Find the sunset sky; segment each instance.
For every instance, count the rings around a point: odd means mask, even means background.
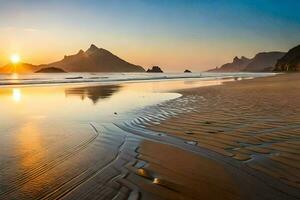
[[[7,63],[11,54],[19,52],[23,61],[34,64],[48,63],[62,59],[64,55],[75,54],[81,49],[86,50],[91,43],[108,50],[122,58],[130,62],[146,67],[153,65],[159,65],[169,71],[181,71],[186,68],[196,71],[205,70],[222,64],[231,61],[234,56],[242,56],[253,57],[255,53],[262,51],[286,51],[294,46],[300,44],[300,0],[287,0],[283,1],[275,0],[198,0],[113,0],[109,1],[91,0],[74,1],[58,0],[45,1],[31,0],[0,0],[0,66]]]

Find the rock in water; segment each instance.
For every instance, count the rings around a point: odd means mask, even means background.
[[[162,69],[158,66],[153,66],[152,68],[147,70],[147,72],[152,73],[163,73]]]

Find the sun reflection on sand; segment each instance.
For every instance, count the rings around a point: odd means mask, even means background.
[[[20,188],[23,192],[27,192],[31,193],[35,191],[37,186],[42,188],[54,180],[50,176],[46,179],[40,178],[35,176],[33,172],[37,170],[40,165],[44,162],[45,157],[48,157],[47,153],[47,149],[43,143],[43,130],[39,126],[39,125],[34,122],[30,122],[25,124],[19,129],[16,140],[17,144],[17,155],[20,155],[19,167],[23,172],[27,172],[26,179],[29,180],[24,186]]]
[[[30,168],[34,164],[38,162],[41,157],[43,157],[43,155],[42,155],[44,151],[43,146],[41,143],[41,136],[39,128],[33,123],[27,123],[26,125],[21,128],[18,134],[17,138],[19,145],[18,152],[19,150],[21,155],[24,155],[21,160],[21,163],[22,167],[26,168]],[[30,154],[32,155],[28,156],[25,155],[29,152],[38,152],[38,154]]]

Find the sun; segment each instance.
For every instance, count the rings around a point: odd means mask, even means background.
[[[12,54],[10,57],[10,61],[14,64],[15,64],[19,63],[21,59],[19,54]]]

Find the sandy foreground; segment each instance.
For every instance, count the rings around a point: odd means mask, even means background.
[[[2,162],[0,170],[0,199],[88,199],[243,199],[300,199],[299,165],[300,161],[300,114],[300,74],[288,74],[271,77],[229,82],[223,85],[181,90],[181,97],[139,110],[139,117],[128,123],[104,123],[94,122],[78,124],[48,124],[41,121],[38,127],[50,133],[61,131],[70,133],[58,141],[57,136],[53,135],[53,142],[36,147],[34,152],[20,152],[20,157],[8,162]],[[31,138],[36,126],[30,120],[22,130],[30,135],[21,139]],[[25,149],[35,143],[30,139],[21,149]]]
[[[170,193],[175,193],[179,191],[177,198],[206,199],[300,199],[300,193],[300,74],[286,74],[273,77],[262,78],[226,83],[220,86],[205,87],[180,91],[183,96],[178,99],[167,102],[150,109],[145,109],[143,116],[131,123],[131,132],[141,133],[150,130],[161,133],[153,139],[165,141],[156,137],[164,138],[165,134],[171,135],[185,140],[188,145],[200,147],[198,149],[186,148],[195,153],[188,153],[173,147],[145,141],[140,147],[141,157],[150,163],[148,168],[170,181],[168,187]],[[200,149],[205,153],[200,156],[193,155]],[[164,196],[162,192],[157,193],[165,198],[174,199],[171,195]]]

